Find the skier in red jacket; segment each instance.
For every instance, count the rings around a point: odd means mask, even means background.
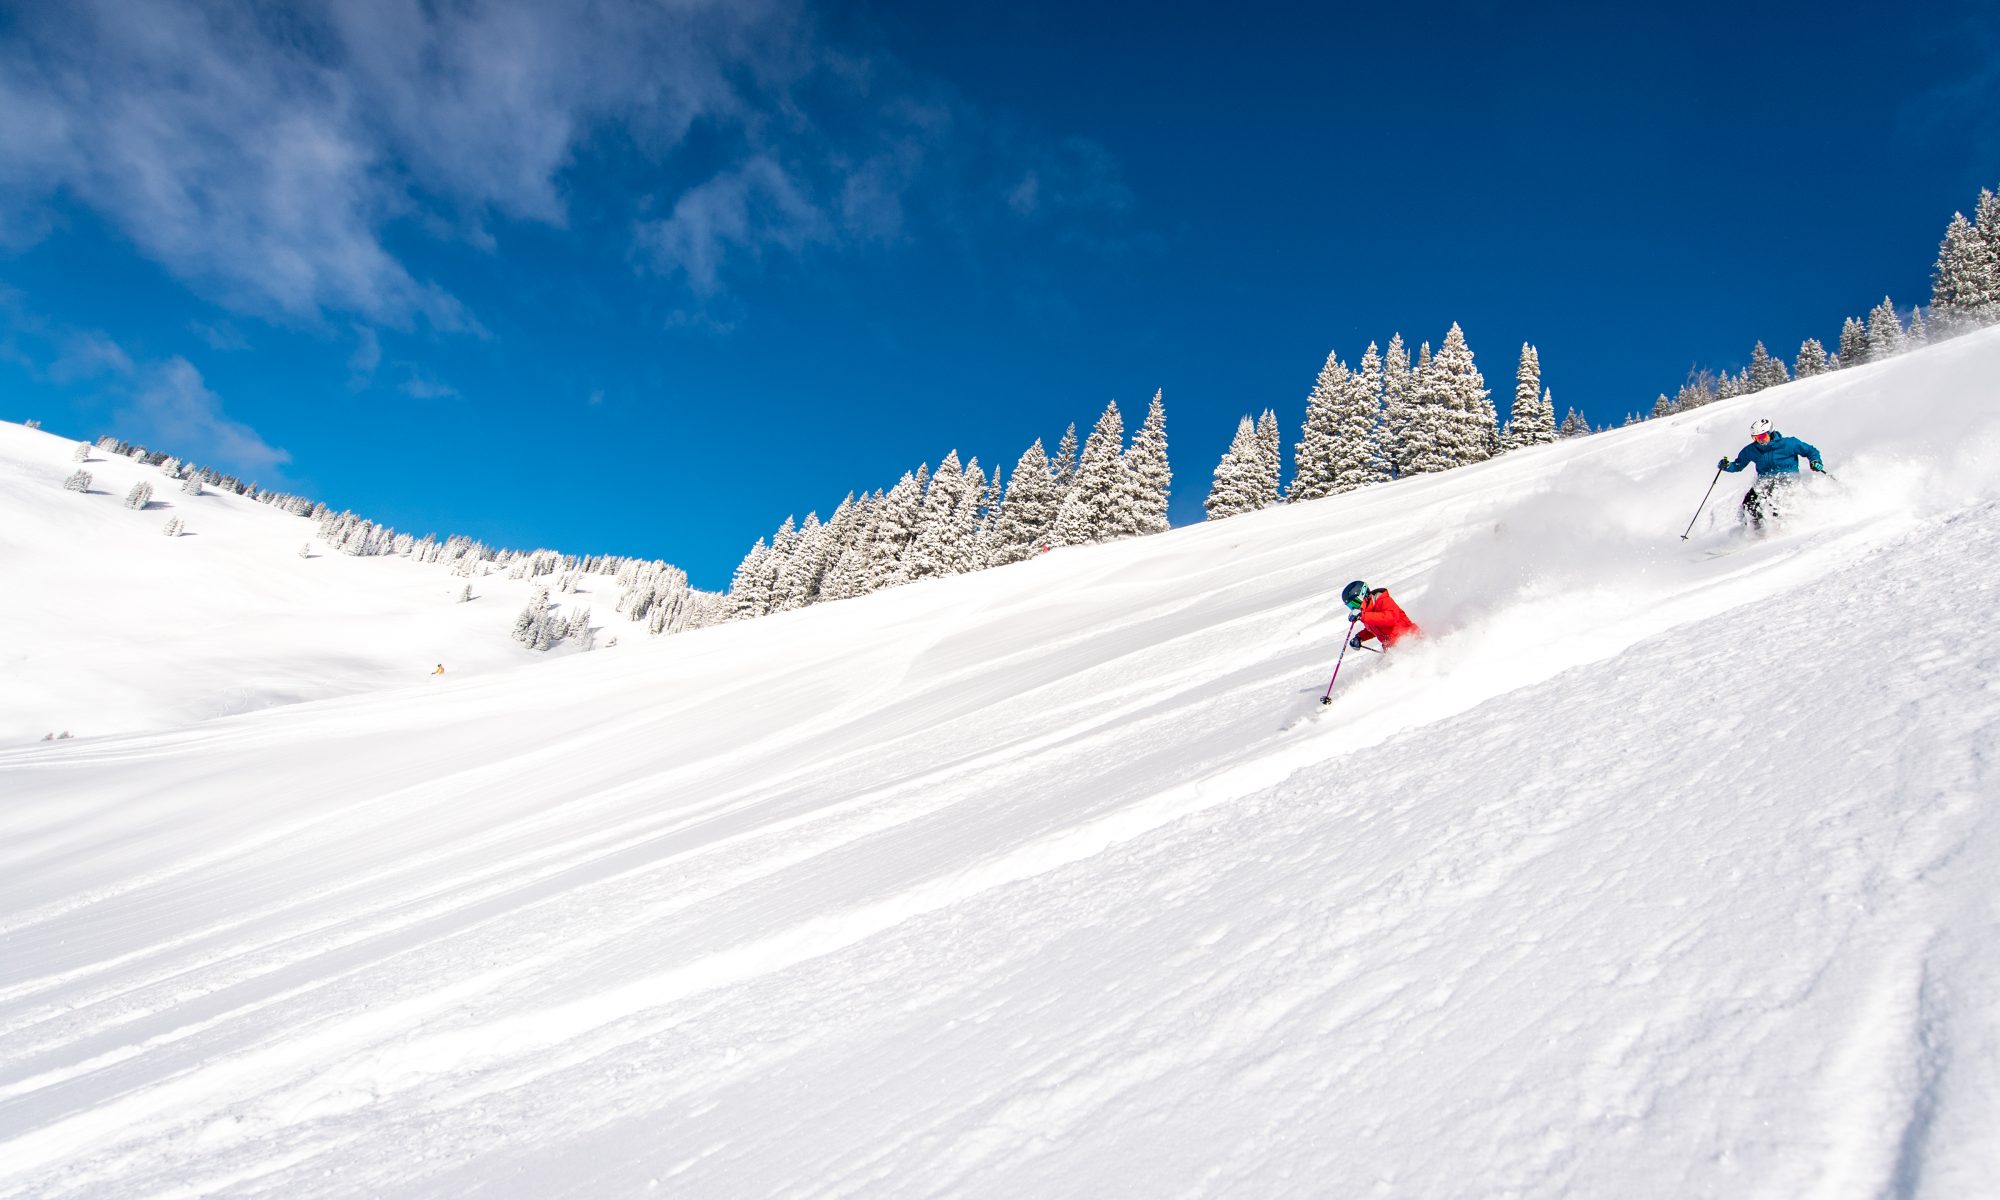
[[[1343,589],[1342,598],[1350,610],[1350,629],[1357,623],[1362,627],[1353,633],[1348,644],[1358,650],[1368,640],[1379,640],[1383,647],[1391,646],[1404,637],[1419,635],[1421,630],[1390,596],[1386,589],[1369,589],[1364,581],[1354,580]]]

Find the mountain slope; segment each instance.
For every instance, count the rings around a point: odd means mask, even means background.
[[[0,752],[0,1195],[1160,1195],[1966,1195],[1999,1170],[1994,873],[1999,637],[1985,609],[2000,544],[2000,424],[1984,406],[2000,343],[1989,334],[1688,414],[1443,475],[523,670],[274,710],[152,733]],[[1755,414],[1820,445],[1839,478],[1773,539],[1744,543],[1715,521],[1677,539],[1713,468]],[[1429,636],[1387,658],[1349,654],[1330,709],[1316,705],[1344,627],[1334,595],[1353,575],[1391,586]]]
[[[20,632],[0,652],[8,686],[0,690],[0,746],[66,730],[79,737],[173,726],[310,699],[424,684],[439,661],[451,672],[482,672],[522,665],[541,656],[507,638],[532,584],[495,574],[472,580],[395,556],[349,557],[314,539],[318,523],[213,487],[194,497],[156,468],[97,449],[83,465],[71,460],[77,442],[0,422],[0,555],[17,585],[0,590],[0,625]],[[617,597],[613,580],[586,575],[583,593],[551,597],[592,607],[596,621],[607,624]],[[122,500],[141,481],[153,485],[154,497],[144,512],[127,509]],[[79,467],[93,476],[89,494],[64,491],[62,482]],[[182,537],[162,536],[173,516],[185,522]],[[476,599],[456,602],[469,581]]]

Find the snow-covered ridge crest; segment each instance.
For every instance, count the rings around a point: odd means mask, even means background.
[[[2000,329],[1680,415],[1438,474],[631,647],[151,732],[0,751],[0,1196],[693,1195],[1970,1195],[1995,1178],[2000,1089],[1991,764],[2000,760],[2000,627],[1988,618],[2000,556]],[[1770,539],[1739,540],[1728,516],[1747,479],[1728,475],[1687,543],[1678,534],[1756,415],[1820,446],[1834,476]],[[1427,634],[1384,657],[1350,655],[1328,708],[1316,704],[1347,625],[1334,596],[1351,577],[1390,587]]]
[[[564,653],[683,624],[691,594],[684,574],[664,564],[599,556],[584,563],[549,551],[497,554],[471,541],[394,538],[402,553],[387,553],[392,532],[345,513],[309,520],[312,503],[296,496],[267,504],[185,474],[191,466],[170,458],[157,465],[22,425],[0,422],[0,560],[21,585],[0,589],[0,624],[21,634],[5,661],[9,686],[0,690],[0,746],[66,733],[81,737],[167,727],[304,700],[426,684],[435,670],[483,672],[524,664],[562,635]],[[509,628],[534,607],[537,591],[549,594],[538,626],[510,641]]]

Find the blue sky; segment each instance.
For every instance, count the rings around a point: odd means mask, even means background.
[[[1610,422],[1674,389],[1690,365],[1740,366],[1757,338],[1785,357],[1882,298],[1921,302],[1946,220],[2000,180],[2000,22],[1977,4],[1674,7],[1442,5],[1079,6],[1075,4],[594,0],[559,13],[529,0],[444,5],[388,0],[267,5],[0,2],[0,415],[83,437],[109,432],[246,473],[414,532],[466,533],[496,544],[666,558],[715,588],[757,536],[954,450],[993,466],[1118,402],[1131,421],[1164,388],[1178,524],[1192,521],[1239,414],[1275,407],[1292,439],[1320,361],[1401,331],[1413,346],[1460,322],[1504,413],[1520,344],[1534,341],[1556,404]]]

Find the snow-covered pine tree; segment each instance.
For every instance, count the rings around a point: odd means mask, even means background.
[[[472,600],[473,596],[471,584],[466,583],[457,598],[457,603],[464,603]]]
[[[951,573],[952,543],[957,536],[956,520],[965,482],[957,451],[953,449],[945,457],[930,480],[920,511],[914,538],[905,558],[907,577],[913,580],[933,577]]]
[[[86,441],[78,444],[72,455],[72,461],[81,463],[90,461],[91,444]]]
[[[1001,470],[996,466],[979,497],[977,519],[975,523],[974,550],[975,570],[982,570],[999,564],[998,524],[1002,513],[1004,492]]]
[[[1445,379],[1449,398],[1450,440],[1455,460],[1451,465],[1465,465],[1491,458],[1498,448],[1498,424],[1496,410],[1459,325],[1454,321],[1432,365]]]
[[[989,489],[985,472],[976,456],[966,463],[958,508],[953,515],[953,524],[958,533],[949,546],[948,573],[965,573],[982,569],[990,563],[982,533],[981,513],[985,505]]]
[[[1929,330],[1921,309],[1913,309],[1912,317],[1905,331],[1904,344],[1906,349],[1918,349],[1928,344],[1930,339]]]
[[[1522,393],[1518,374],[1516,396],[1512,415],[1516,445],[1523,446],[1554,443],[1559,436],[1550,390],[1541,386],[1541,371],[1537,347],[1524,346],[1523,367],[1532,363],[1535,388],[1529,396],[1525,414],[1522,408]]]
[[[1408,415],[1403,432],[1405,441],[1401,449],[1404,474],[1418,474],[1442,471],[1456,464],[1451,456],[1453,428],[1452,394],[1447,382],[1433,360],[1429,343],[1421,343],[1417,362],[1412,372],[1407,402]]]
[[[1385,465],[1392,476],[1397,477],[1412,472],[1408,464],[1416,446],[1414,433],[1417,422],[1413,404],[1413,377],[1408,353],[1399,332],[1393,335],[1384,355],[1381,386],[1381,429],[1378,434],[1378,443]]]
[[[877,505],[868,543],[868,574],[862,594],[908,582],[909,578],[904,565],[904,556],[917,532],[924,496],[919,478],[928,479],[927,465],[915,476],[906,472]]]
[[[1844,367],[1858,366],[1869,361],[1869,348],[1866,328],[1858,318],[1848,317],[1844,323],[1839,340],[1838,355]]]
[[[1065,546],[1126,536],[1136,532],[1137,522],[1132,503],[1132,490],[1125,480],[1123,419],[1114,400],[1108,403],[1084,445],[1071,494],[1079,501],[1061,533]],[[1058,524],[1064,521],[1059,511]]]
[[[1575,408],[1568,408],[1559,430],[1560,437],[1565,439],[1587,435],[1592,431],[1587,421]]]
[[[1675,404],[1663,392],[1656,396],[1655,402],[1648,415],[1648,419],[1656,419],[1672,415],[1678,410]]]
[[[1126,454],[1126,479],[1132,490],[1135,532],[1142,535],[1163,532],[1169,528],[1168,509],[1172,476],[1164,427],[1163,389],[1157,390],[1149,405],[1147,416]]]
[[[1987,275],[1989,263],[1986,248],[1975,227],[1962,213],[1955,212],[1947,228],[1933,272],[1931,307],[1940,331],[1947,335],[1983,324],[1981,314],[1990,301],[1993,289]]]
[[[124,501],[126,507],[136,510],[144,510],[150,502],[153,494],[153,488],[150,483],[142,482],[134,485],[128,492]]]
[[[1256,474],[1254,480],[1255,507],[1262,508],[1281,503],[1281,436],[1275,412],[1267,408],[1260,414],[1255,427],[1257,442]]]
[[[1350,373],[1335,351],[1330,351],[1309,394],[1299,442],[1294,446],[1294,473],[1288,494],[1293,501],[1316,499],[1333,493],[1335,445],[1339,410],[1345,396]]]
[[[175,538],[180,536],[184,528],[184,522],[180,516],[170,517],[163,530],[165,536]]]
[[[995,522],[996,562],[1001,564],[1025,560],[1037,553],[1054,523],[1061,500],[1061,485],[1051,473],[1049,461],[1039,438],[1020,456],[1009,480],[999,516]]]
[[[1074,484],[1078,466],[1078,449],[1079,443],[1075,423],[1071,421],[1059,443],[1058,449],[1052,463],[1052,473],[1058,485],[1058,505]]]
[[[1799,379],[1807,378],[1824,373],[1828,370],[1827,355],[1824,346],[1815,338],[1808,338],[1802,343],[1794,365],[1794,373]]]
[[[65,479],[64,489],[81,493],[88,491],[92,482],[92,476],[89,472],[79,469]]]
[[[1224,453],[1214,471],[1210,492],[1204,502],[1207,519],[1216,520],[1257,509],[1258,449],[1256,427],[1251,417],[1244,414],[1229,448]]]
[[[1870,311],[1866,331],[1867,356],[1870,362],[1877,362],[1903,352],[1905,334],[1903,326],[1889,297],[1885,296],[1882,302]]]
[[[176,479],[180,478],[182,463],[177,457],[168,456],[161,461],[159,465],[162,474],[169,478]]]
[[[1530,422],[1527,412],[1540,398],[1540,371],[1537,351],[1531,344],[1524,342],[1517,368],[1516,390],[1507,421],[1502,430],[1501,444],[1503,451],[1513,449],[1520,445]]]
[[[1388,479],[1388,474],[1380,447],[1382,361],[1373,341],[1366,348],[1358,370],[1345,371],[1335,399],[1332,430],[1331,483],[1329,494],[1342,493]]]
[[[805,607],[815,600],[825,564],[826,532],[815,511],[810,513],[800,528],[791,552],[780,566],[773,585],[773,611],[787,611]]]
[[[1790,377],[1783,362],[1769,354],[1760,339],[1754,345],[1749,367],[1749,381],[1751,391],[1759,391],[1789,382]]]
[[[773,573],[770,569],[772,552],[766,541],[760,537],[733,573],[729,591],[731,619],[746,619],[763,615],[770,610]],[[517,637],[522,626],[517,622]]]

